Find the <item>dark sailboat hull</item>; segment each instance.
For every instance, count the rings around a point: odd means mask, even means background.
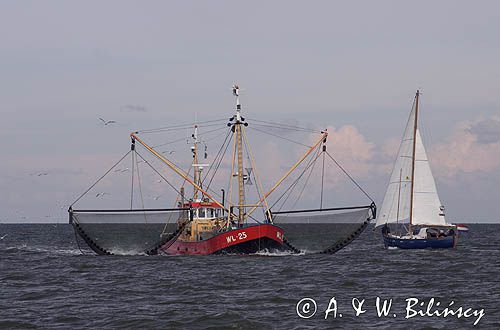
[[[428,238],[424,239],[416,238],[404,238],[391,236],[387,235],[383,235],[384,243],[385,247],[387,248],[391,247],[403,249],[423,249],[430,248],[434,249],[447,248],[453,248],[456,246],[458,239],[456,234],[451,236],[442,237],[436,238]]]

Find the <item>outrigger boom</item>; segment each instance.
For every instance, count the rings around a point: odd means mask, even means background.
[[[179,175],[199,191],[200,191],[207,197],[220,207],[229,213],[229,210],[227,209],[209,193],[206,191],[192,180],[180,169],[167,159],[143,141],[133,132],[130,135],[133,145],[136,141],[138,142],[175,172]]]
[[[261,205],[263,201],[267,199],[279,186],[303,161],[305,159],[310,155],[310,153],[316,149],[320,143],[325,143],[328,135],[326,128],[322,133],[321,138],[312,146],[308,150],[282,177],[269,191],[269,192],[264,195],[248,213],[250,215]]]

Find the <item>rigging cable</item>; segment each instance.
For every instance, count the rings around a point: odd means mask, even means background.
[[[160,236],[161,237],[164,235],[170,222],[172,218],[173,213],[171,213],[166,221],[161,233]],[[179,192],[173,206],[174,208],[178,203],[182,202],[181,195],[181,193]],[[180,189],[183,189],[185,185],[186,181],[187,183],[186,179],[184,179]],[[187,173],[187,175],[189,175],[191,171],[192,167],[190,167]],[[181,207],[184,207],[184,205],[181,205]]]
[[[247,137],[244,129],[242,129],[244,144],[247,153],[247,157],[251,165],[253,170],[250,172],[253,172],[254,180],[256,183],[256,189],[259,200],[262,200],[261,189],[263,194],[263,187],[259,177],[255,162],[251,148],[250,144]],[[266,210],[262,209],[265,219],[268,219],[268,221],[272,221],[270,214],[270,209],[268,203],[267,198],[264,198]],[[251,181],[251,173],[248,173],[248,177]]]
[[[178,193],[178,196],[181,195],[181,192],[177,190],[175,186],[174,186],[161,174],[144,158],[141,154],[137,153],[138,156],[155,172],[173,189]],[[164,234],[169,223],[174,213],[170,213],[168,218],[164,226],[160,235],[161,238],[163,234]],[[147,223],[146,215],[144,210],[145,223],[146,222]],[[164,244],[160,244],[156,249],[156,250],[163,245]],[[142,200],[143,206],[143,210],[144,208],[144,202]],[[141,200],[142,198],[142,190],[141,192]],[[182,186],[184,185],[185,181],[184,179],[184,182]],[[179,231],[180,227],[178,230]]]
[[[287,193],[289,193],[288,196],[291,194],[291,190],[298,184],[298,182],[300,179],[309,168],[315,160],[314,156],[312,156],[309,160],[307,164],[304,169],[298,177],[283,193],[274,203],[270,208],[272,209]],[[289,197],[287,197],[280,207],[279,209],[281,209],[288,198]],[[317,160],[317,155],[316,158]]]
[[[413,138],[407,139],[405,139],[406,128],[407,128],[410,122],[411,118],[411,113],[412,113],[415,106],[416,100],[416,98],[414,98],[412,105],[410,109],[410,116],[409,116],[405,125],[405,129],[402,134],[401,141],[399,145],[398,150],[396,154],[396,159],[394,160],[394,164],[391,173],[391,178],[392,176],[392,172],[394,172],[397,163],[398,157],[404,158],[408,156],[400,155],[400,152],[404,141],[413,140]],[[389,212],[392,212],[395,206],[396,206],[394,200],[392,200],[389,208]],[[393,183],[394,182],[389,182],[389,184]],[[372,229],[375,230],[375,229],[376,228]]]
[[[374,201],[361,187],[347,172],[329,153],[327,150],[326,153],[330,158],[344,173],[364,194],[371,202],[375,203]]]
[[[274,126],[280,128],[287,127],[285,128],[294,129],[300,131],[307,131],[313,133],[320,133],[320,131],[312,129],[302,127],[291,125],[280,123],[272,122],[261,120],[254,119],[252,118],[248,118],[249,120],[266,124],[269,126]]]
[[[282,130],[288,131],[303,132],[315,134],[318,134],[318,132],[310,130],[303,129],[299,129],[283,126],[273,125],[256,123],[252,123],[252,126],[258,126],[262,128],[270,129],[278,131],[284,131]]]
[[[145,209],[144,205],[144,201],[143,197],[141,181],[140,176],[139,166],[137,162],[136,166],[137,170],[137,177],[139,189],[141,200],[142,209],[144,210]],[[145,222],[147,225],[147,220],[146,213],[145,211],[143,213]],[[137,158],[137,154],[138,154],[136,150],[134,150],[134,152],[136,155],[135,160],[136,158],[136,162],[138,161]]]
[[[268,132],[254,127],[248,127],[250,128],[257,131],[276,137],[277,137],[290,142],[303,146],[310,148],[311,146],[293,140],[279,135]]]
[[[320,156],[320,150],[319,145],[316,155],[313,160],[311,157],[311,162],[310,171],[308,176],[305,181],[303,186],[292,207],[292,209],[295,208],[295,207],[302,196],[303,193],[305,189],[314,170],[316,163],[317,160]],[[287,197],[284,201],[279,209],[280,212],[288,199],[291,195],[292,190],[290,190],[290,192]],[[301,177],[297,178],[297,184],[298,186],[298,182],[302,176],[301,174]],[[305,169],[303,173],[304,175],[308,169]]]
[[[168,145],[179,142],[183,141],[187,138],[185,137],[181,137],[183,138],[178,139],[168,142],[160,144],[153,146],[151,147],[154,148],[161,147],[167,145]]]
[[[178,139],[164,143],[153,146],[151,147],[154,148],[172,144],[178,142],[183,141],[187,138],[184,137],[179,139]],[[205,134],[209,134],[213,132],[219,131],[226,128],[226,126],[222,127],[221,127],[202,133]],[[211,138],[210,140],[215,139],[217,137],[221,135],[216,135],[216,136]],[[209,141],[209,140],[205,141],[205,142]]]
[[[164,132],[184,130],[193,126],[194,125],[200,125],[198,124],[192,124],[183,126],[167,128],[162,128],[147,130],[141,130],[134,132],[137,134],[148,134]],[[210,127],[224,125],[221,123],[215,123],[213,124],[208,124],[202,126],[204,127]]]
[[[173,164],[182,175],[181,176],[183,175],[187,177],[189,172],[184,172],[186,171],[182,170],[180,166],[173,161],[169,159],[168,161]],[[215,191],[210,188],[207,188],[207,191],[210,191],[215,197],[219,198],[221,197],[219,193]],[[155,157],[159,158],[160,159],[159,157],[155,155]],[[153,149],[156,153],[157,151]]]
[[[224,119],[217,119],[215,120],[210,120],[202,122],[196,123],[191,123],[181,124],[169,126],[161,127],[157,128],[145,129],[137,131],[136,133],[152,131],[165,129],[178,128],[187,128],[191,127],[196,124],[202,124],[207,123],[220,122],[226,120]]]
[[[221,133],[214,136],[210,138],[203,141],[204,143],[212,141],[219,137],[223,136],[226,132],[221,132]],[[202,133],[204,132],[199,133],[202,135],[205,135],[219,130],[226,129],[226,127],[222,127],[222,128],[215,129],[208,132]]]
[[[166,183],[180,195],[181,194],[179,190],[168,181],[159,171],[155,168],[146,160],[138,153],[137,154],[141,159],[157,173]]]
[[[207,186],[206,185],[207,189],[209,188],[220,165],[227,150],[228,146],[229,146],[232,139],[232,138],[231,130],[228,130],[226,137],[221,147],[217,153],[213,163],[210,165],[203,180],[202,179],[202,184],[204,184],[210,173],[215,163],[217,163],[217,164]],[[223,149],[226,142],[228,142],[222,154],[221,153],[222,149]],[[231,138],[228,140],[229,135]]]
[[[166,183],[180,195],[181,195],[181,192],[166,179],[162,174],[147,161],[138,153],[137,154],[141,159],[157,173]],[[183,184],[183,186],[186,181],[185,179]],[[164,228],[165,231],[166,227],[166,225]],[[189,175],[189,170],[188,173]]]
[[[314,156],[312,156],[302,171],[297,178],[283,193],[276,201],[271,207],[271,210],[285,195],[287,196],[278,209],[279,210],[281,210],[291,194],[293,190],[297,185],[300,179],[303,175],[309,168],[311,166],[314,159]]]
[[[305,181],[301,191],[292,207],[293,210],[301,198],[306,187],[309,182],[311,176],[314,170],[316,163],[317,160],[320,156],[320,152],[318,148],[318,152],[311,167],[311,169],[308,176]]]
[[[83,193],[70,205],[70,208],[75,204],[84,196],[96,185],[108,174],[122,161],[126,158],[131,151],[130,149],[119,161],[115,163],[112,167],[93,184]]]

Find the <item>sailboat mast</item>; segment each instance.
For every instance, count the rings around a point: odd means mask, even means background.
[[[415,99],[415,110],[414,123],[413,138],[412,161],[412,167],[411,184],[410,207],[409,232],[410,236],[412,233],[413,214],[414,194],[414,184],[415,166],[416,144],[416,138],[418,118],[419,102],[419,91],[417,89]]]
[[[401,194],[402,175],[402,169],[400,169],[399,183],[398,192],[398,197],[397,210],[396,223],[398,223],[399,219],[400,204]]]

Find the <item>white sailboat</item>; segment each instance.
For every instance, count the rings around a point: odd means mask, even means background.
[[[407,249],[438,248],[448,248],[455,247],[457,242],[457,231],[456,226],[446,223],[444,209],[439,198],[427,155],[421,137],[418,126],[419,98],[421,94],[417,91],[413,105],[400,146],[398,153],[381,209],[375,227],[383,226],[382,231],[385,246]]]

